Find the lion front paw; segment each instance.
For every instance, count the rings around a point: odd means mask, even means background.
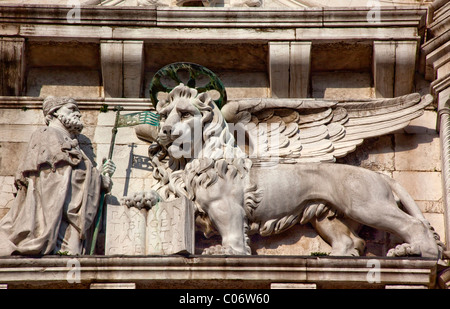
[[[149,209],[158,203],[161,199],[159,195],[156,191],[141,191],[135,193],[130,197],[124,197],[122,201],[122,204],[126,205],[128,207],[135,207],[139,209],[145,208]]]
[[[246,255],[246,253],[240,252],[236,250],[235,250],[231,247],[227,246],[217,245],[216,246],[212,246],[203,250],[202,255]]]
[[[387,254],[387,256],[392,257],[413,256],[418,256],[422,255],[420,249],[416,246],[406,243],[398,245],[394,248],[389,250]]]

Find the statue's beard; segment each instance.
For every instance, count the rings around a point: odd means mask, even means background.
[[[83,128],[83,124],[78,116],[72,116],[70,115],[66,117],[65,115],[58,115],[58,117],[59,121],[63,124],[70,133],[77,134],[81,133],[81,132]]]

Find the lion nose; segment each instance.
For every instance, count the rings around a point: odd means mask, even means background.
[[[171,134],[172,126],[168,125],[164,125],[161,129],[162,133],[165,135],[169,135]]]
[[[160,138],[161,137],[168,138],[171,140],[173,140],[177,138],[181,135],[177,130],[174,130],[173,126],[169,125],[163,125],[161,128]]]

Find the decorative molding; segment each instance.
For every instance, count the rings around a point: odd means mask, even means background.
[[[158,26],[179,27],[201,27],[205,26],[216,27],[306,27],[314,26],[317,27],[356,27],[354,26],[365,27],[408,26],[420,28],[424,26],[426,13],[426,8],[380,8],[380,20],[376,23],[369,22],[367,18],[370,8],[356,8],[348,9],[324,8],[274,9],[254,8],[250,9],[232,8],[157,8],[157,22]]]
[[[99,110],[106,105],[111,110],[120,105],[126,110],[131,111],[137,111],[154,110],[150,99],[146,98],[75,98],[81,110]],[[26,97],[4,96],[0,96],[0,109],[42,109],[42,103],[45,98],[35,97]]]
[[[82,26],[89,25],[104,26],[108,25],[116,27],[125,26],[150,27],[148,26],[183,27],[256,27],[260,28],[269,27],[357,27],[415,27],[420,28],[425,25],[426,7],[400,7],[394,8],[380,7],[380,20],[374,23],[366,18],[371,8],[296,8],[277,9],[273,8],[238,8],[156,7],[149,6],[131,7],[82,6],[81,11],[81,18],[78,23],[71,25]],[[0,22],[5,23],[37,24],[70,25],[67,20],[67,15],[71,8],[66,6],[30,5],[5,5],[0,6]]]
[[[80,26],[87,25],[105,26],[107,25],[115,27],[124,26],[141,26],[145,27],[152,26],[156,26],[156,9],[153,7],[119,7],[85,6],[81,7],[80,15],[81,19],[76,23],[68,23],[67,16],[72,7],[59,5],[14,5],[2,4],[0,7],[0,23],[7,23],[34,24],[42,24],[76,25]]]
[[[13,36],[41,40],[49,39],[53,41],[64,40],[94,41],[107,40],[141,40],[147,42],[176,40],[193,42],[224,41],[255,42],[286,41],[307,41],[314,42],[328,40],[339,40],[390,41],[394,40],[411,41],[419,41],[421,30],[424,26],[427,11],[425,7],[400,7],[394,8],[380,7],[380,21],[370,23],[367,18],[370,8],[289,8],[283,9],[261,8],[159,7],[146,6],[134,7],[82,6],[79,21],[70,24],[66,19],[70,9],[65,6],[25,5],[1,5],[0,10],[1,36]]]
[[[436,97],[434,98],[439,101],[440,95],[443,92],[448,89],[450,89],[450,73],[448,74],[447,74],[441,78],[434,80],[430,85],[432,94]],[[448,103],[447,102],[445,97],[444,102],[443,102],[439,105],[443,106]]]
[[[0,283],[13,287],[22,284],[31,284],[36,287],[52,284],[67,288],[76,287],[75,283],[67,283],[68,271],[76,271],[69,267],[76,261],[79,266],[80,285],[98,282],[119,283],[125,282],[145,286],[156,284],[161,288],[165,281],[168,286],[178,283],[186,287],[195,282],[197,286],[202,282],[207,286],[226,287],[240,282],[246,286],[253,284],[265,285],[268,289],[271,283],[314,283],[321,287],[327,284],[349,284],[360,287],[375,287],[382,288],[386,285],[423,285],[432,289],[436,284],[437,265],[435,260],[410,258],[406,259],[380,258],[375,259],[353,257],[349,258],[287,256],[210,257],[195,256],[189,257],[176,256],[158,257],[126,257],[122,256],[70,257],[47,256],[39,258],[9,257],[0,259]],[[373,269],[374,261],[378,267]],[[373,278],[380,282],[373,282]],[[376,270],[376,276],[372,276]]]
[[[136,283],[93,283],[91,284],[90,285],[90,289],[136,289]]]

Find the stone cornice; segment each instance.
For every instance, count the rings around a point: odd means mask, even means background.
[[[75,98],[81,110],[99,110],[106,105],[111,110],[120,105],[126,110],[134,111],[153,110],[152,104],[150,99],[142,98]],[[7,96],[0,96],[0,109],[6,109],[10,108],[13,109],[41,109],[43,100],[45,98],[35,97]]]
[[[113,7],[81,6],[81,20],[77,23],[69,23],[66,17],[72,7],[65,6],[31,5],[0,5],[0,22],[4,23],[70,25],[85,26],[112,26],[119,27],[123,26],[142,27],[156,26],[173,27],[254,27],[262,28],[267,27],[273,28],[284,27],[383,27],[389,26],[414,27],[420,27],[424,26],[426,15],[426,7],[380,7],[380,22],[372,23],[367,20],[367,15],[371,9],[367,7],[355,8],[307,8],[291,9],[235,8],[199,8],[131,7]]]
[[[107,40],[140,40],[146,42],[179,41],[200,42],[249,42],[266,43],[272,41],[318,41],[351,40],[360,41],[407,40],[418,41],[425,26],[426,7],[380,7],[380,22],[372,23],[368,21],[367,16],[370,12],[370,8],[309,8],[287,9],[237,8],[194,8],[118,7],[105,7],[81,6],[80,20],[75,23],[69,23],[66,18],[71,8],[59,6],[2,5],[0,9],[0,36],[22,37],[27,39],[92,41]]]
[[[380,8],[380,21],[376,23],[370,23],[367,18],[370,8],[353,8],[349,9],[337,8],[315,8],[293,9],[248,9],[236,8],[223,9],[211,8],[157,8],[157,25],[169,27],[175,26],[188,27],[193,27],[197,26],[204,27],[356,27],[354,26],[365,27],[408,26],[419,27],[423,26],[426,14],[425,8],[410,7],[412,8]]]
[[[4,4],[0,6],[0,23],[38,24],[69,25],[78,25],[83,26],[87,25],[104,26],[156,26],[156,12],[155,8],[141,7],[137,8],[133,7],[110,7],[84,6],[80,8],[81,18],[79,22],[71,23],[66,19],[72,7],[68,6],[54,5],[12,5]]]
[[[96,282],[137,282],[143,286],[164,280],[170,283],[181,282],[186,287],[195,281],[225,286],[234,282],[257,283],[264,284],[288,282],[295,283],[337,284],[348,283],[367,288],[373,287],[374,283],[369,282],[372,277],[380,280],[374,284],[379,288],[385,285],[420,285],[432,288],[436,285],[437,265],[435,260],[416,258],[401,259],[391,258],[359,258],[278,256],[212,257],[194,256],[190,257],[174,256],[85,256],[69,257],[48,256],[40,258],[14,257],[0,257],[0,284],[26,284],[37,287],[47,284],[57,284],[64,287],[77,287],[67,282],[69,271],[74,271],[75,261],[78,265],[80,284]]]

